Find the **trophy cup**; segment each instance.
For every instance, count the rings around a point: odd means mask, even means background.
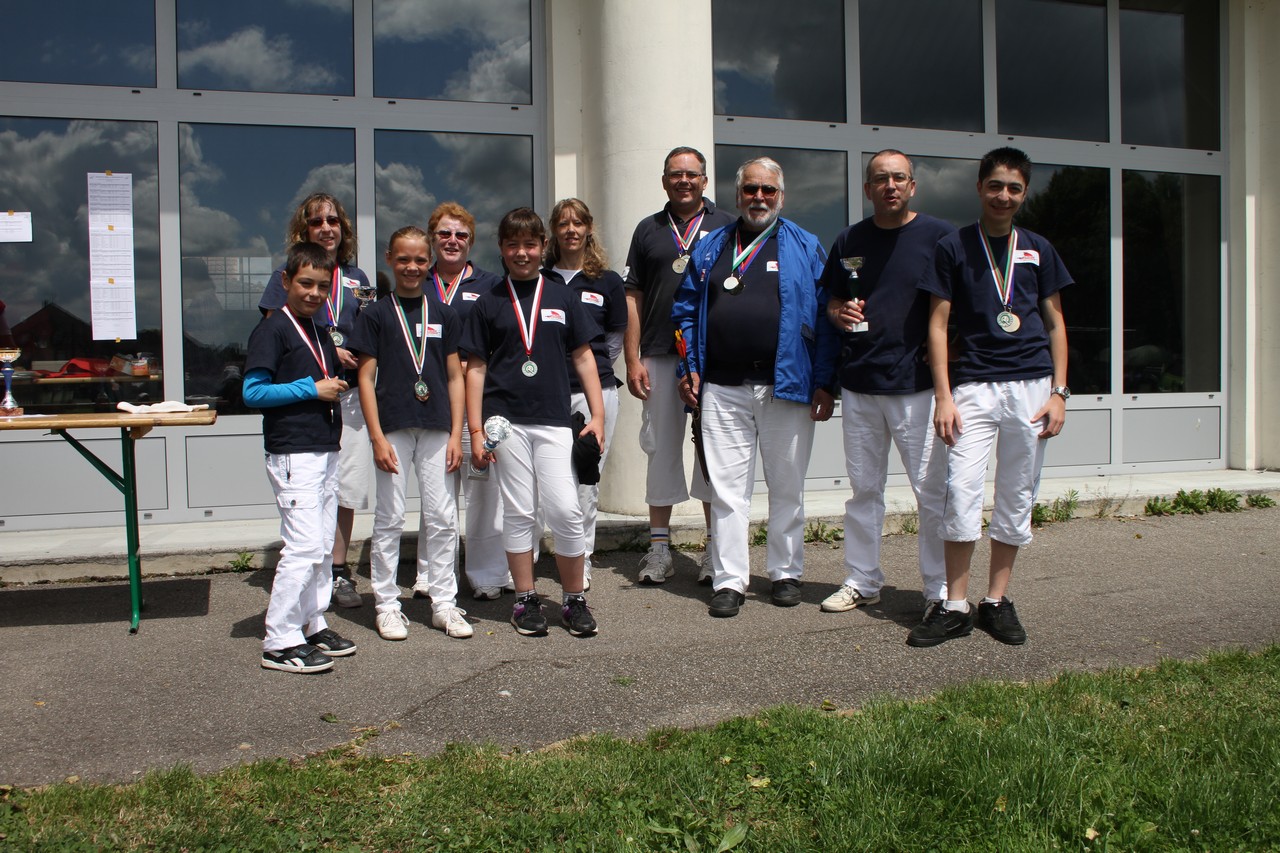
[[[15,347],[0,348],[0,360],[3,364],[3,373],[5,385],[4,397],[0,402],[0,417],[10,417],[23,415],[24,409],[18,406],[11,392],[12,377],[14,372],[13,363],[21,356],[21,350]]]
[[[505,417],[495,415],[487,419],[484,424],[485,440],[482,445],[486,451],[491,452],[510,436],[511,424]],[[468,461],[468,479],[481,480],[488,479],[490,470],[488,466],[477,468],[474,463]]]
[[[370,302],[375,300],[377,292],[375,286],[365,281],[359,283],[355,291],[355,295],[360,304],[362,310],[367,307]]]
[[[858,270],[863,266],[864,257],[852,257],[850,258],[842,258],[840,262],[843,268],[847,270],[850,274],[850,281],[855,281],[859,280]],[[864,321],[859,323],[854,324],[844,331],[852,333],[867,332],[869,327],[868,322]]]

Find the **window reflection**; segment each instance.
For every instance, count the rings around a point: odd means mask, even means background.
[[[1217,150],[1219,146],[1219,10],[1217,4],[1179,0],[1122,0],[1120,11],[1122,134],[1124,143]]]
[[[353,26],[351,0],[297,3],[262,2],[258,0],[177,0],[178,84],[179,88],[260,92],[353,95]]]
[[[522,104],[532,103],[531,12],[529,0],[471,0],[467,2],[443,2],[439,0],[374,0],[374,93],[376,97],[429,99]]]
[[[70,16],[66,4],[35,0],[8,0],[4,4],[4,49],[0,51],[0,81],[144,87],[155,87],[156,80],[154,0],[121,0],[111,3],[80,3]]]
[[[843,3],[839,0],[815,0],[790,4],[783,15],[774,0],[713,0],[712,9],[715,114],[837,122],[846,121],[846,106]]]
[[[977,221],[979,211],[976,189],[978,161],[958,158],[916,157],[906,152],[912,163],[917,186],[916,193],[911,202],[911,209],[945,220],[959,227]],[[866,166],[875,152],[863,153],[858,185],[861,189]],[[863,216],[871,216],[873,212],[871,202],[862,195]]]
[[[998,0],[996,7],[997,39],[998,121],[999,133],[1103,141],[1109,139],[1106,26],[1106,10],[1103,0]]]
[[[1218,392],[1221,384],[1220,333],[1221,299],[1220,192],[1218,176],[1127,171],[1123,172],[1124,309],[1124,393],[1175,392]]]
[[[180,124],[179,129],[179,160],[185,389],[187,402],[214,404],[221,413],[244,413],[240,392],[247,337],[260,318],[257,305],[273,269],[283,261],[287,224],[298,204],[313,191],[326,191],[341,200],[350,218],[355,219],[354,133],[345,129]]]
[[[848,168],[846,152],[803,149],[717,145],[715,151],[715,203],[736,214],[735,178],[738,167],[748,159],[763,156],[772,157],[782,167],[785,180],[785,196],[782,216],[815,234],[823,246],[830,246],[838,232],[848,225]]]
[[[972,131],[983,131],[984,119],[982,28],[982,0],[862,0],[858,3],[862,124]]]
[[[6,303],[5,318],[22,353],[14,383],[14,395],[29,414],[114,411],[117,402],[156,402],[163,399],[161,354],[162,346],[159,253],[156,125],[144,122],[0,118],[0,195],[9,209],[32,212],[32,242],[0,243],[0,299]],[[107,171],[132,174],[137,340],[93,341],[90,303],[87,205],[87,174]],[[110,366],[115,355],[130,355],[125,372]],[[140,353],[151,357],[135,376],[133,365]]]

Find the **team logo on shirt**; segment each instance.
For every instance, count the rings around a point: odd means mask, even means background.
[[[428,323],[426,327],[426,337],[431,338],[442,338],[442,324],[432,323]]]
[[[770,260],[766,262],[766,272],[778,272],[779,268],[778,261],[774,260]]]
[[[342,281],[344,286],[350,289],[359,289],[360,283],[356,280],[351,278],[343,277]]]
[[[478,300],[481,294],[479,293],[467,292],[463,292],[462,295],[463,301],[474,301]]]
[[[562,324],[566,323],[565,311],[559,309],[548,308],[550,309],[541,309],[540,314],[540,318],[542,322],[554,322]]]
[[[587,304],[593,305],[602,308],[604,300],[602,295],[594,292],[584,291],[581,295],[581,302]]]
[[[1015,252],[1014,263],[1039,265],[1040,257],[1038,251],[1026,249],[1020,249]]]

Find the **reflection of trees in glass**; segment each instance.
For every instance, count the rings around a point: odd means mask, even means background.
[[[1018,224],[1045,237],[1054,245],[1075,282],[1062,292],[1063,310],[1067,325],[1070,352],[1068,382],[1073,391],[1088,393],[1106,393],[1110,391],[1111,324],[1110,223],[1108,171],[1100,168],[1062,167],[1053,171],[1043,189],[1037,191],[1034,177],[1030,196],[1019,213]],[[1043,175],[1049,167],[1040,166],[1035,174]]]

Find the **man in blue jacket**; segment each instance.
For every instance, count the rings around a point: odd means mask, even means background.
[[[686,405],[701,407],[702,441],[713,495],[711,506],[713,589],[709,613],[720,618],[737,615],[749,583],[748,526],[757,450],[762,458],[769,502],[767,570],[772,584],[771,601],[778,606],[795,606],[801,599],[804,524],[803,489],[813,438],[813,422],[830,418],[833,409],[835,330],[822,314],[828,298],[816,286],[826,258],[817,237],[779,216],[785,196],[783,169],[770,158],[755,158],[741,165],[736,176],[738,220],[707,235],[695,248],[673,306],[672,320],[688,342],[688,370],[680,365],[680,393]]]

